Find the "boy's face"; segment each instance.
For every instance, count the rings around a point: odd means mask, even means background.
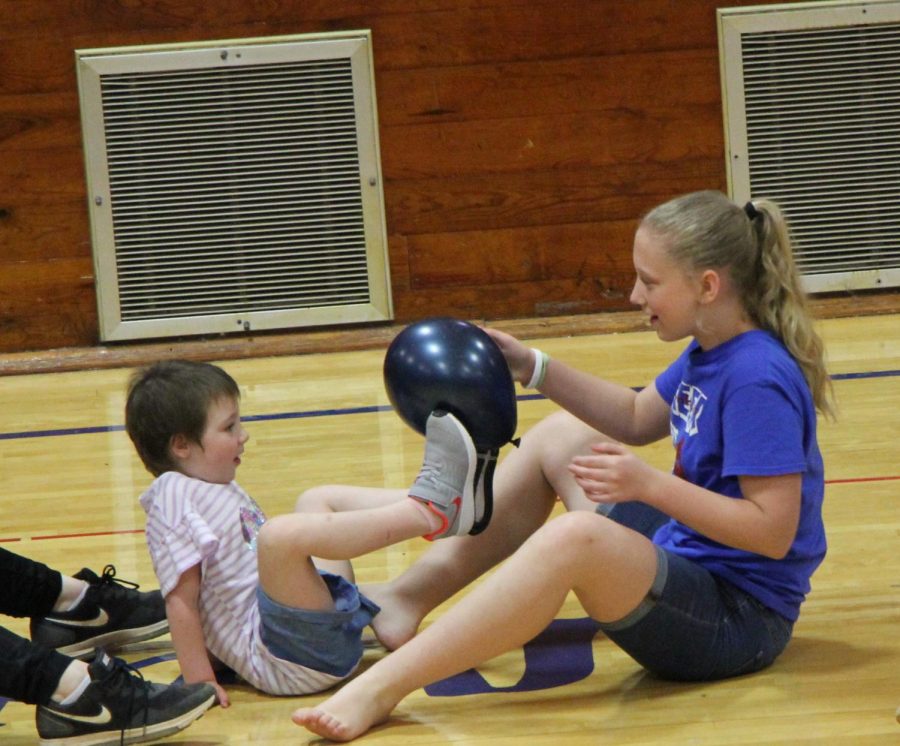
[[[240,464],[245,442],[249,441],[249,435],[241,424],[239,412],[239,402],[227,396],[223,396],[212,402],[207,413],[206,426],[199,445],[192,441],[185,441],[176,446],[176,454],[182,472],[188,476],[208,482],[226,484],[234,480],[237,468]]]

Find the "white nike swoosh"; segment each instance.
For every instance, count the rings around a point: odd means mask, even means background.
[[[112,717],[110,712],[105,706],[101,706],[101,710],[99,714],[95,715],[79,715],[66,712],[54,711],[56,715],[63,717],[69,720],[93,724],[106,724],[112,722]]]
[[[98,608],[97,614],[93,619],[80,620],[62,619],[50,616],[45,617],[46,620],[61,625],[75,627],[101,627],[109,624],[109,617],[103,608]]]

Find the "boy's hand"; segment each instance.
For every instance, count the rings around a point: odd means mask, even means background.
[[[217,700],[220,707],[225,708],[230,707],[230,701],[226,690],[216,681],[214,680],[209,682],[215,688]]]

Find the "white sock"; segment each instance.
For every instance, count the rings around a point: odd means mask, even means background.
[[[61,600],[63,599],[58,600],[53,610],[59,612],[68,612],[74,610],[84,598],[89,587],[89,584],[85,583],[80,592],[74,600],[67,603]]]
[[[79,699],[91,682],[90,675],[86,673],[82,680],[69,695],[59,702],[60,705],[65,706],[69,706]]]

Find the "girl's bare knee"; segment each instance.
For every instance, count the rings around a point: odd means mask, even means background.
[[[592,443],[605,439],[603,435],[565,411],[558,411],[547,417],[526,434],[522,441],[522,450],[527,452],[526,458],[537,465],[543,478],[553,491],[563,502],[568,510],[584,510],[593,511],[595,506],[587,500],[581,487],[577,485],[569,469],[573,457],[588,452]]]
[[[565,562],[573,558],[584,559],[586,555],[601,551],[615,542],[613,535],[617,527],[610,519],[596,514],[582,511],[573,511],[561,515],[551,520],[535,534],[535,539],[543,544],[541,551],[544,556],[557,558]]]

